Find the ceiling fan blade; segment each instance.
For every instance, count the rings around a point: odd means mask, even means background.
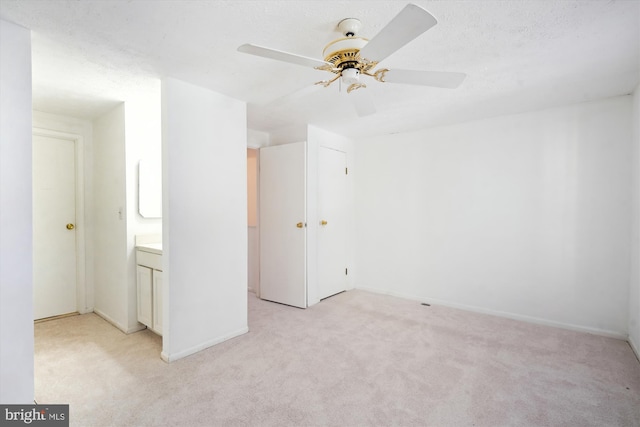
[[[385,72],[382,78],[382,82],[408,84],[430,86],[444,88],[456,88],[460,86],[466,77],[466,74],[457,72],[424,71],[404,70],[399,70],[389,70]]]
[[[240,46],[237,50],[241,52],[272,59],[309,67],[319,67],[327,65],[333,67],[333,64],[325,61],[290,53],[278,50],[250,44],[245,44]]]
[[[397,15],[375,36],[360,50],[360,56],[371,61],[381,61],[432,27],[437,24],[437,20],[429,12],[418,6],[413,4],[409,4]]]
[[[361,88],[351,92],[346,95],[350,100],[355,109],[358,116],[363,117],[376,113],[376,110],[371,93],[365,88]]]

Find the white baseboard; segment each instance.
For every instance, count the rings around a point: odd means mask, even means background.
[[[249,331],[248,327],[245,327],[233,332],[223,336],[215,338],[192,347],[178,352],[176,353],[168,354],[163,350],[161,353],[161,357],[165,362],[170,363],[193,354],[212,346],[244,334]]]
[[[131,327],[126,327],[115,320],[103,312],[97,309],[94,309],[93,312],[117,328],[126,334],[130,334],[142,330],[146,329],[146,326],[140,323],[135,326]]]
[[[96,314],[114,326],[120,330],[125,333],[127,333],[127,328],[125,327],[103,312],[97,309],[94,309],[94,313]]]
[[[423,298],[411,295],[382,291],[377,289],[362,287],[356,287],[356,289],[381,294],[388,295],[405,299],[428,303],[434,305],[439,305],[462,310],[517,320],[535,324],[554,327],[602,336],[619,339],[627,341],[629,337],[626,333],[616,331],[612,331],[565,323],[513,313],[493,310],[480,307],[454,303],[447,301],[435,299]]]
[[[130,327],[124,332],[127,334],[129,334],[137,332],[148,328],[144,325],[140,323],[139,322],[136,326]]]

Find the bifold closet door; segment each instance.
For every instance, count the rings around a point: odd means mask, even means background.
[[[261,148],[260,154],[260,298],[302,308],[307,308],[306,255],[306,143],[297,143]]]

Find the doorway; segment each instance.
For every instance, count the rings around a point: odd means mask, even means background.
[[[247,209],[248,231],[248,290],[260,296],[259,281],[259,231],[258,208],[259,176],[259,150],[254,148],[247,148]]]
[[[83,161],[83,141],[80,135],[70,134],[44,129],[33,128],[33,237],[33,299],[34,320],[86,311],[84,276],[85,265],[84,258]]]

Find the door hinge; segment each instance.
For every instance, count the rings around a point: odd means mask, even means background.
[[[347,176],[348,172],[348,168],[345,168],[345,173]]]
[[[345,268],[345,275],[348,275],[348,268]]]

